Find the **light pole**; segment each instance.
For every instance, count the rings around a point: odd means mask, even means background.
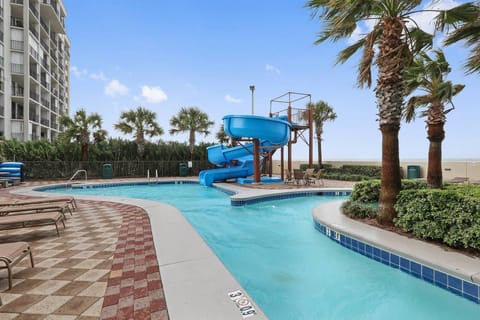
[[[252,115],[254,115],[254,93],[255,87],[254,85],[250,85],[250,87],[249,87],[251,91],[252,101],[251,106],[252,104]]]

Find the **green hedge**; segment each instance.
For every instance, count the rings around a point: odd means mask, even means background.
[[[356,201],[364,203],[371,203],[378,202],[380,194],[381,182],[380,180],[369,180],[367,181],[363,181],[356,183],[352,192],[349,199],[351,201]],[[404,179],[401,181],[402,185],[402,190],[421,189],[425,189],[427,186],[426,182],[422,180],[408,180]]]
[[[395,225],[401,228],[405,231],[410,232],[416,236],[426,239],[437,240],[454,247],[480,249],[480,198],[462,192],[462,188],[455,187],[450,190],[405,190],[400,192],[395,207],[397,214]],[[476,195],[480,188],[474,192]]]

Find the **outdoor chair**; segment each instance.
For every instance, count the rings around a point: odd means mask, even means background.
[[[291,172],[286,169],[284,171],[284,183],[286,184],[295,183],[295,180],[291,173]]]
[[[314,168],[309,168],[305,170],[304,177],[305,184],[311,185],[310,184],[315,182]]]
[[[26,242],[13,242],[11,243],[4,243],[0,244],[0,265],[0,269],[7,269],[8,275],[9,290],[12,289],[13,277],[12,271],[12,267],[19,262],[26,256],[29,255],[32,268],[34,267],[34,262],[32,252],[28,243]],[[2,262],[5,266],[1,265]]]
[[[323,186],[324,184],[322,176],[321,178],[322,173],[323,172],[319,169],[315,175],[314,178],[314,183],[317,183],[318,181],[319,186]]]
[[[304,172],[302,170],[298,169],[294,169],[294,179],[296,184],[300,184],[301,183],[306,184],[304,178]]]

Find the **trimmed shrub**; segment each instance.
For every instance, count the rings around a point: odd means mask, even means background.
[[[401,228],[405,231],[410,232],[416,236],[427,239],[437,240],[454,247],[480,249],[480,198],[454,190],[407,190],[401,191],[395,205],[397,216],[395,220],[395,225]]]
[[[378,202],[379,200],[381,185],[381,180],[369,180],[367,181],[363,181],[356,183],[350,197],[350,201],[358,201],[366,203]],[[401,185],[402,190],[425,189],[427,185],[425,181],[419,180],[401,180],[402,186]]]
[[[376,204],[368,204],[357,201],[348,201],[342,204],[342,209],[343,213],[350,217],[355,218],[372,218],[376,216],[377,210],[378,208]]]

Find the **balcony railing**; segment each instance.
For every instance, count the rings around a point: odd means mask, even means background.
[[[49,124],[49,120],[44,118],[42,118],[40,122],[42,124],[48,126]]]
[[[38,39],[39,38],[39,34],[38,33],[35,29],[31,28],[29,28],[30,31],[35,37],[36,38]]]
[[[15,40],[11,40],[11,49],[16,50],[18,50],[23,51],[24,47],[24,41]]]
[[[32,121],[37,122],[39,122],[40,117],[38,113],[30,113],[29,115],[29,119]]]
[[[29,47],[30,55],[31,55],[35,58],[34,59],[38,61],[40,57],[38,52],[31,46]]]
[[[24,70],[24,65],[22,64],[12,63],[10,64],[11,66],[11,72],[14,73],[18,73],[23,74]]]
[[[12,96],[21,97],[25,96],[24,95],[24,89],[20,87],[14,88],[12,86]]]
[[[23,26],[23,20],[19,18],[15,17],[12,16],[11,19],[10,25],[14,27],[16,27],[23,28],[24,24]]]
[[[16,4],[23,5],[24,4],[23,0],[11,0],[11,3]]]

